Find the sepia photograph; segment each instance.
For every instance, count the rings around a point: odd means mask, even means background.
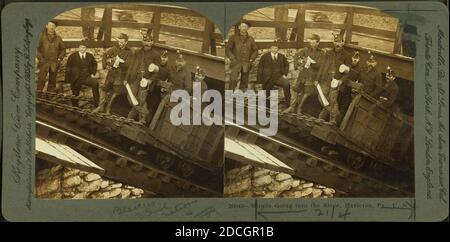
[[[225,134],[225,172],[224,197],[295,198],[371,197],[414,197],[414,138],[413,134],[414,100],[414,64],[415,50],[413,26],[377,9],[364,6],[335,4],[288,4],[261,8],[244,15],[227,33],[225,51],[225,69],[226,89],[235,93],[225,101],[237,106],[235,113],[228,116]],[[277,120],[276,131],[266,135],[258,131],[269,124],[262,119]],[[245,110],[245,117],[239,117],[239,110]]]
[[[36,163],[35,197],[42,199],[123,199],[157,197],[221,197],[223,193],[223,167],[224,125],[174,125],[174,120],[186,111],[193,116],[182,117],[188,120],[194,119],[199,112],[195,107],[195,100],[200,100],[197,94],[212,91],[224,93],[224,42],[217,26],[207,18],[197,12],[178,6],[138,4],[110,4],[71,9],[56,16],[45,25],[38,38],[36,54]],[[179,98],[183,101],[182,112],[173,114]],[[172,101],[175,92],[180,95]],[[200,105],[209,104],[207,100]]]

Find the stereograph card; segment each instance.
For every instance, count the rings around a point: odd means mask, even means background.
[[[448,53],[448,7],[439,1],[339,2],[147,2],[10,2],[2,10],[2,137],[3,145],[2,212],[7,221],[441,221],[448,217]]]

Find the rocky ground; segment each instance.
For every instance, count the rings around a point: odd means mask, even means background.
[[[102,177],[98,174],[86,172],[75,169],[64,167],[60,165],[57,165],[50,168],[38,171],[36,175],[36,197],[44,199],[126,199],[124,198],[132,199],[146,197],[144,190],[113,181]]]
[[[249,165],[242,165],[244,166],[234,168],[226,172],[226,177],[224,191],[224,197],[253,197],[274,198],[278,197],[293,198],[328,198],[342,195],[333,189],[311,182],[293,177],[288,174],[274,171]]]

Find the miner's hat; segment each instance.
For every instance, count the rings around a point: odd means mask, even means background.
[[[359,51],[355,51],[352,57],[352,58],[357,59],[359,59],[360,58]]]

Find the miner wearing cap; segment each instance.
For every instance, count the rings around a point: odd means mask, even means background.
[[[380,105],[388,109],[394,110],[396,107],[395,103],[397,96],[399,92],[399,88],[395,81],[396,77],[396,73],[395,72],[392,68],[388,66],[386,72],[385,78],[381,85],[378,85],[372,93],[373,97],[377,99],[379,105]]]
[[[359,51],[355,51],[352,56],[351,61],[351,65],[349,66],[342,64],[339,69],[339,72],[343,74],[341,88],[338,100],[339,105],[339,109],[341,113],[345,113],[352,100],[352,94],[354,89],[358,89],[361,85],[359,81],[360,81],[360,77],[362,70],[362,64],[361,64]]]
[[[343,49],[344,42],[341,34],[335,34],[334,37],[333,48],[325,53],[324,58],[323,64],[322,64],[318,74],[317,80],[315,84],[319,84],[322,92],[327,99],[328,105],[325,104],[323,99],[320,98],[323,107],[319,115],[319,119],[329,119],[330,122],[336,124],[339,118],[340,113],[338,99],[340,88],[342,81],[343,74],[339,72],[339,67],[344,64],[344,65],[349,66],[351,62],[351,56],[347,51]]]
[[[208,89],[205,80],[206,76],[206,72],[199,66],[198,67],[197,65],[196,70],[194,77],[194,83],[200,83],[201,85],[201,91],[202,95]]]
[[[257,74],[257,81],[262,84],[263,90],[266,90],[268,96],[275,85],[283,88],[284,96],[288,106],[290,102],[290,84],[287,79],[287,75],[289,71],[289,64],[285,55],[279,53],[278,45],[281,40],[275,40],[271,45],[269,52],[264,53],[261,57],[258,65]]]
[[[373,92],[374,92],[377,86],[377,85],[381,85],[382,81],[382,77],[381,73],[377,70],[377,60],[376,60],[374,55],[370,52],[369,53],[369,57],[366,62],[365,68],[363,68],[363,70],[360,76],[360,82],[362,86],[361,89],[366,93],[373,97],[375,97]]]
[[[132,55],[132,50],[127,46],[128,40],[128,35],[121,33],[117,38],[118,44],[112,47],[105,52],[102,59],[102,67],[108,70],[105,82],[102,88],[105,92],[105,99],[101,101],[98,108],[94,109],[94,112],[103,111],[110,113],[111,106],[116,97],[124,91],[124,87],[123,83],[125,79],[128,70],[129,64],[129,60]]]
[[[248,34],[249,23],[245,22],[241,22],[237,30],[239,30],[234,35],[230,36],[226,45],[226,56],[230,61],[231,74],[230,77],[230,84],[229,89],[234,90],[237,85],[239,75],[240,73],[240,83],[239,88],[243,90],[247,90],[248,86],[249,73],[252,65],[258,54],[258,49],[255,42],[254,38]]]
[[[182,54],[178,51],[178,56],[175,61],[175,70],[171,71],[170,78],[173,84],[173,90],[181,89],[182,90],[186,90],[191,96],[192,94],[192,78],[191,73],[186,67],[186,62]]]
[[[137,92],[135,96],[137,103],[132,102],[133,106],[129,113],[127,118],[132,119],[138,118],[138,122],[144,124],[148,123],[148,113],[149,115],[147,99],[150,90],[155,86],[151,85],[155,82],[158,75],[159,69],[157,65],[152,63],[148,67],[147,72],[148,70],[148,74],[140,79]]]
[[[125,81],[130,84],[132,92],[136,93],[139,86],[139,83],[142,78],[146,78],[149,79],[152,74],[149,72],[148,68],[150,64],[160,65],[160,54],[152,48],[153,44],[152,36],[149,35],[145,32],[141,31],[142,37],[141,47],[135,51],[134,55],[129,58],[128,71],[126,76]]]
[[[54,91],[56,88],[56,78],[57,72],[63,59],[65,55],[65,47],[62,38],[55,32],[56,24],[53,22],[48,22],[44,31],[41,32],[37,45],[36,60],[38,72],[37,87],[38,92],[44,89],[48,73],[48,84],[47,91]]]
[[[82,86],[88,86],[92,89],[92,93],[95,107],[99,106],[99,85],[98,81],[95,77],[97,70],[97,62],[94,57],[91,53],[87,52],[87,42],[83,41],[79,44],[78,50],[69,55],[66,66],[65,75],[65,81],[70,84],[71,89],[73,96],[79,96],[80,91]],[[75,99],[71,101],[73,106],[78,107],[78,100]]]
[[[313,83],[317,80],[317,74],[319,70],[321,64],[323,60],[324,50],[318,47],[320,42],[320,36],[317,34],[312,34],[308,40],[309,42],[309,46],[301,49],[297,52],[294,58],[294,69],[299,71],[298,77],[295,85],[293,89],[293,94],[290,106],[285,112],[292,112],[296,111],[301,114],[305,101],[312,95],[317,95],[317,90]],[[298,104],[298,110],[295,109]]]

